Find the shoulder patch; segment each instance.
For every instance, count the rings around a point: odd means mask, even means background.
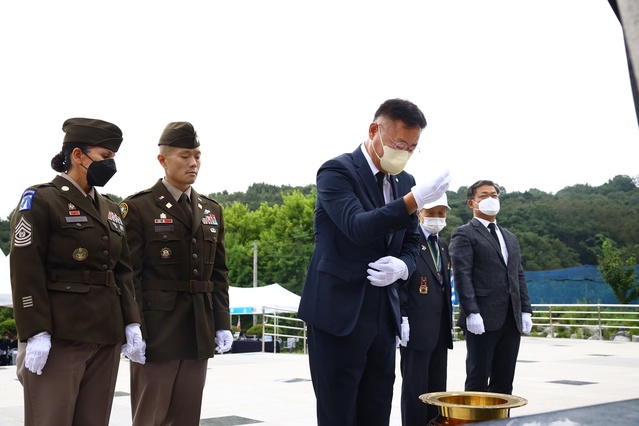
[[[122,219],[126,218],[127,215],[129,210],[128,205],[126,202],[122,201],[121,203],[120,201],[119,207],[122,218]]]
[[[23,192],[19,207],[19,211],[30,210],[32,209],[33,197],[35,195],[36,191],[35,189],[28,189]]]
[[[24,217],[21,217],[15,228],[13,238],[13,247],[25,247],[29,246],[32,242],[33,237],[32,226]]]

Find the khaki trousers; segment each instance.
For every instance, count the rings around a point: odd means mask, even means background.
[[[23,386],[24,398],[24,426],[108,426],[112,406],[120,359],[121,344],[103,345],[69,341],[52,338],[50,352],[41,375],[30,372],[25,366],[26,343],[20,342],[18,348],[16,375]]]
[[[206,378],[208,359],[201,360],[177,360],[161,362],[147,362],[143,365],[135,363],[130,363],[131,389],[131,402],[133,422],[133,426],[199,426],[203,391]]]

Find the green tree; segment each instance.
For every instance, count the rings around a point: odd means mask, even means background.
[[[274,213],[272,223],[263,229],[261,236],[262,246],[259,264],[266,280],[278,283],[296,294],[300,294],[306,277],[307,269],[313,249],[313,220],[315,200],[315,192],[308,196],[304,196],[301,192],[295,191],[291,194],[283,197],[284,201],[283,206],[273,206]]]
[[[600,273],[605,282],[610,286],[620,304],[629,304],[639,297],[639,284],[636,278],[636,258],[632,255],[626,255],[620,250],[615,247],[612,240],[606,238],[603,242],[601,248],[601,254],[598,256],[599,268]]]

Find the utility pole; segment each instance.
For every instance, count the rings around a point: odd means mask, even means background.
[[[257,240],[254,240],[253,243],[253,288],[257,288],[257,263],[258,255]],[[253,317],[253,325],[257,324],[256,323],[256,315],[254,312]]]

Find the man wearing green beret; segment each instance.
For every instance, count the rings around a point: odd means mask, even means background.
[[[157,157],[166,175],[150,188],[130,196],[119,205],[127,231],[127,238],[131,251],[137,300],[142,312],[142,331],[147,343],[145,365],[131,364],[131,397],[133,426],[156,426],[174,424],[184,426],[199,426],[203,390],[206,377],[208,359],[214,356],[215,351],[222,353],[230,350],[233,341],[230,327],[228,269],[226,262],[224,221],[221,206],[215,201],[196,192],[192,185],[196,180],[200,165],[200,142],[192,125],[187,122],[173,122],[166,126],[159,140],[160,152]]]

